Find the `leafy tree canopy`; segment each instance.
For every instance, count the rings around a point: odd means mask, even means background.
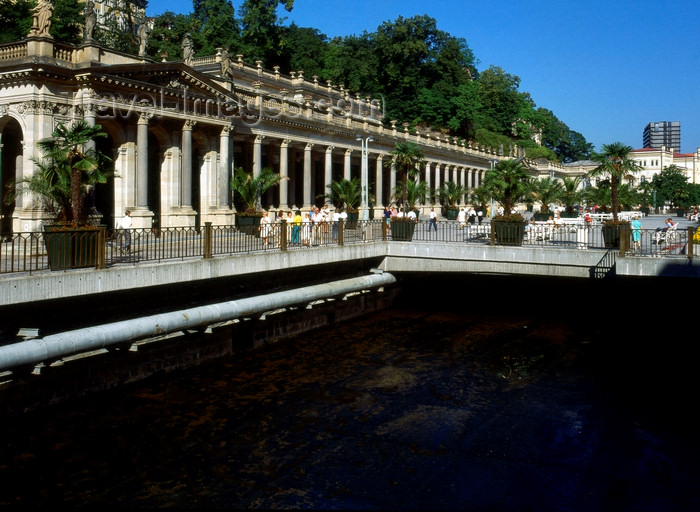
[[[571,130],[549,110],[537,106],[528,93],[520,90],[520,78],[497,66],[478,72],[478,60],[465,40],[438,29],[436,20],[426,15],[385,21],[372,32],[329,38],[313,27],[285,26],[281,12],[293,10],[294,0],[244,0],[235,6],[232,0],[193,0],[193,12],[185,15],[167,11],[154,18],[146,53],[155,59],[178,60],[182,58],[181,41],[186,33],[190,33],[196,55],[214,55],[219,47],[227,49],[231,55],[242,54],[246,62],[262,61],[265,68],[280,66],[282,72],[303,70],[306,77],[316,76],[323,85],[327,81],[350,92],[381,99],[386,121],[408,122],[411,127],[429,128],[507,152],[515,145],[531,148],[533,139],[541,138],[542,146],[552,152],[538,151],[539,155],[567,162],[592,158],[593,148],[582,134]],[[122,51],[136,53],[138,47],[134,30],[138,23],[131,9],[133,0],[125,0],[122,10],[96,29],[94,37],[100,44]],[[70,0],[56,0],[51,33],[57,42],[80,43],[84,21],[81,3]],[[0,21],[5,28],[0,35],[0,42],[26,38],[32,23],[32,9],[36,0],[0,1]]]

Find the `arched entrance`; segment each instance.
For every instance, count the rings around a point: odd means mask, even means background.
[[[12,193],[14,181],[21,177],[21,164],[23,156],[23,134],[19,123],[11,117],[0,118],[0,236],[6,236],[12,233],[12,217],[19,198],[8,203],[5,199],[8,193]],[[20,166],[19,177],[17,171]]]

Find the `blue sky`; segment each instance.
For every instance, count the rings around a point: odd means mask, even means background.
[[[283,23],[316,28],[329,37],[373,32],[382,22],[425,14],[437,20],[438,29],[464,39],[476,56],[479,72],[494,64],[521,79],[520,91],[529,93],[537,106],[549,109],[572,130],[579,132],[600,151],[602,144],[620,141],[636,149],[642,147],[642,131],[649,122],[681,121],[681,152],[690,153],[700,148],[700,0],[436,0],[430,1],[398,0],[295,0],[293,12],[279,11],[288,19]],[[149,0],[147,15],[154,16],[168,10],[178,13],[192,13],[192,0]],[[243,0],[233,0],[237,10]]]

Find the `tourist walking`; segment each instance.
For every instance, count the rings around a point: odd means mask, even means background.
[[[133,223],[130,210],[126,209],[124,217],[123,216],[119,223],[119,227],[121,230],[122,238],[121,253],[127,253],[130,251],[131,235],[131,228]]]
[[[434,227],[435,232],[437,232],[437,215],[434,210],[435,209],[431,207],[431,209],[429,213],[429,225],[428,229],[429,233]]]

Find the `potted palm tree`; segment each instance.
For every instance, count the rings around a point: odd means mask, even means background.
[[[418,206],[425,198],[428,192],[428,187],[426,182],[422,181],[418,182],[414,180],[409,180],[407,184],[400,183],[397,185],[397,189],[393,192],[392,197],[395,202],[397,202],[401,199],[396,195],[405,189],[405,214],[412,209],[416,214],[417,219],[419,212]]]
[[[333,181],[327,187],[327,193],[325,198],[338,209],[344,209],[348,215],[345,227],[347,229],[355,229],[358,221],[359,213],[358,209],[361,201],[361,186],[358,178],[352,178],[351,180],[343,179]]]
[[[467,187],[462,186],[450,181],[444,183],[438,192],[439,199],[445,210],[445,215],[448,220],[456,220],[459,212],[459,203],[468,191]]]
[[[400,142],[395,145],[395,149],[391,153],[391,162],[397,169],[399,173],[398,188],[394,193],[400,200],[400,207],[406,212],[415,205],[408,202],[408,189],[410,180],[415,183],[415,177],[419,172],[419,167],[424,161],[423,153],[415,143],[405,142]],[[392,240],[411,241],[415,227],[415,222],[405,216],[391,219],[391,226]],[[425,190],[422,196],[425,197]]]
[[[525,166],[521,163],[521,159],[508,159],[499,161],[485,176],[482,186],[494,200],[502,205],[505,213],[493,217],[491,223],[495,236],[496,242],[500,245],[521,245],[524,238],[525,219],[519,213],[511,213],[515,205],[526,197],[528,189],[529,174]]]
[[[534,214],[535,220],[539,221],[546,220],[553,213],[549,211],[549,204],[560,204],[563,195],[564,189],[561,181],[552,177],[548,177],[540,180],[536,179],[528,179],[528,189],[531,200],[536,203],[540,203],[540,212]]]
[[[54,270],[95,266],[97,262],[99,235],[99,227],[88,223],[86,196],[97,183],[105,183],[112,172],[107,165],[109,158],[91,146],[95,139],[108,136],[99,125],[91,126],[84,120],[77,120],[69,126],[59,123],[49,137],[36,141],[41,157],[32,159],[36,166],[34,173],[16,184],[14,195],[30,193],[41,200],[43,208],[53,214],[53,222],[44,226],[44,236],[50,268]]]
[[[618,248],[620,244],[621,231],[625,230],[629,232],[629,221],[619,221],[618,215],[620,207],[619,191],[623,177],[640,170],[640,166],[632,159],[630,154],[633,148],[620,142],[603,145],[603,152],[594,154],[593,160],[600,162],[598,166],[589,172],[589,177],[603,177],[609,180],[610,199],[613,219],[603,223],[602,230],[605,246],[609,248]]]
[[[258,234],[260,221],[262,217],[262,209],[260,203],[260,198],[264,194],[272,187],[279,184],[283,179],[270,168],[263,168],[257,177],[245,171],[240,166],[234,169],[230,184],[230,188],[234,194],[234,205],[237,201],[244,206],[244,209],[236,214],[236,224],[243,233],[250,234]]]

